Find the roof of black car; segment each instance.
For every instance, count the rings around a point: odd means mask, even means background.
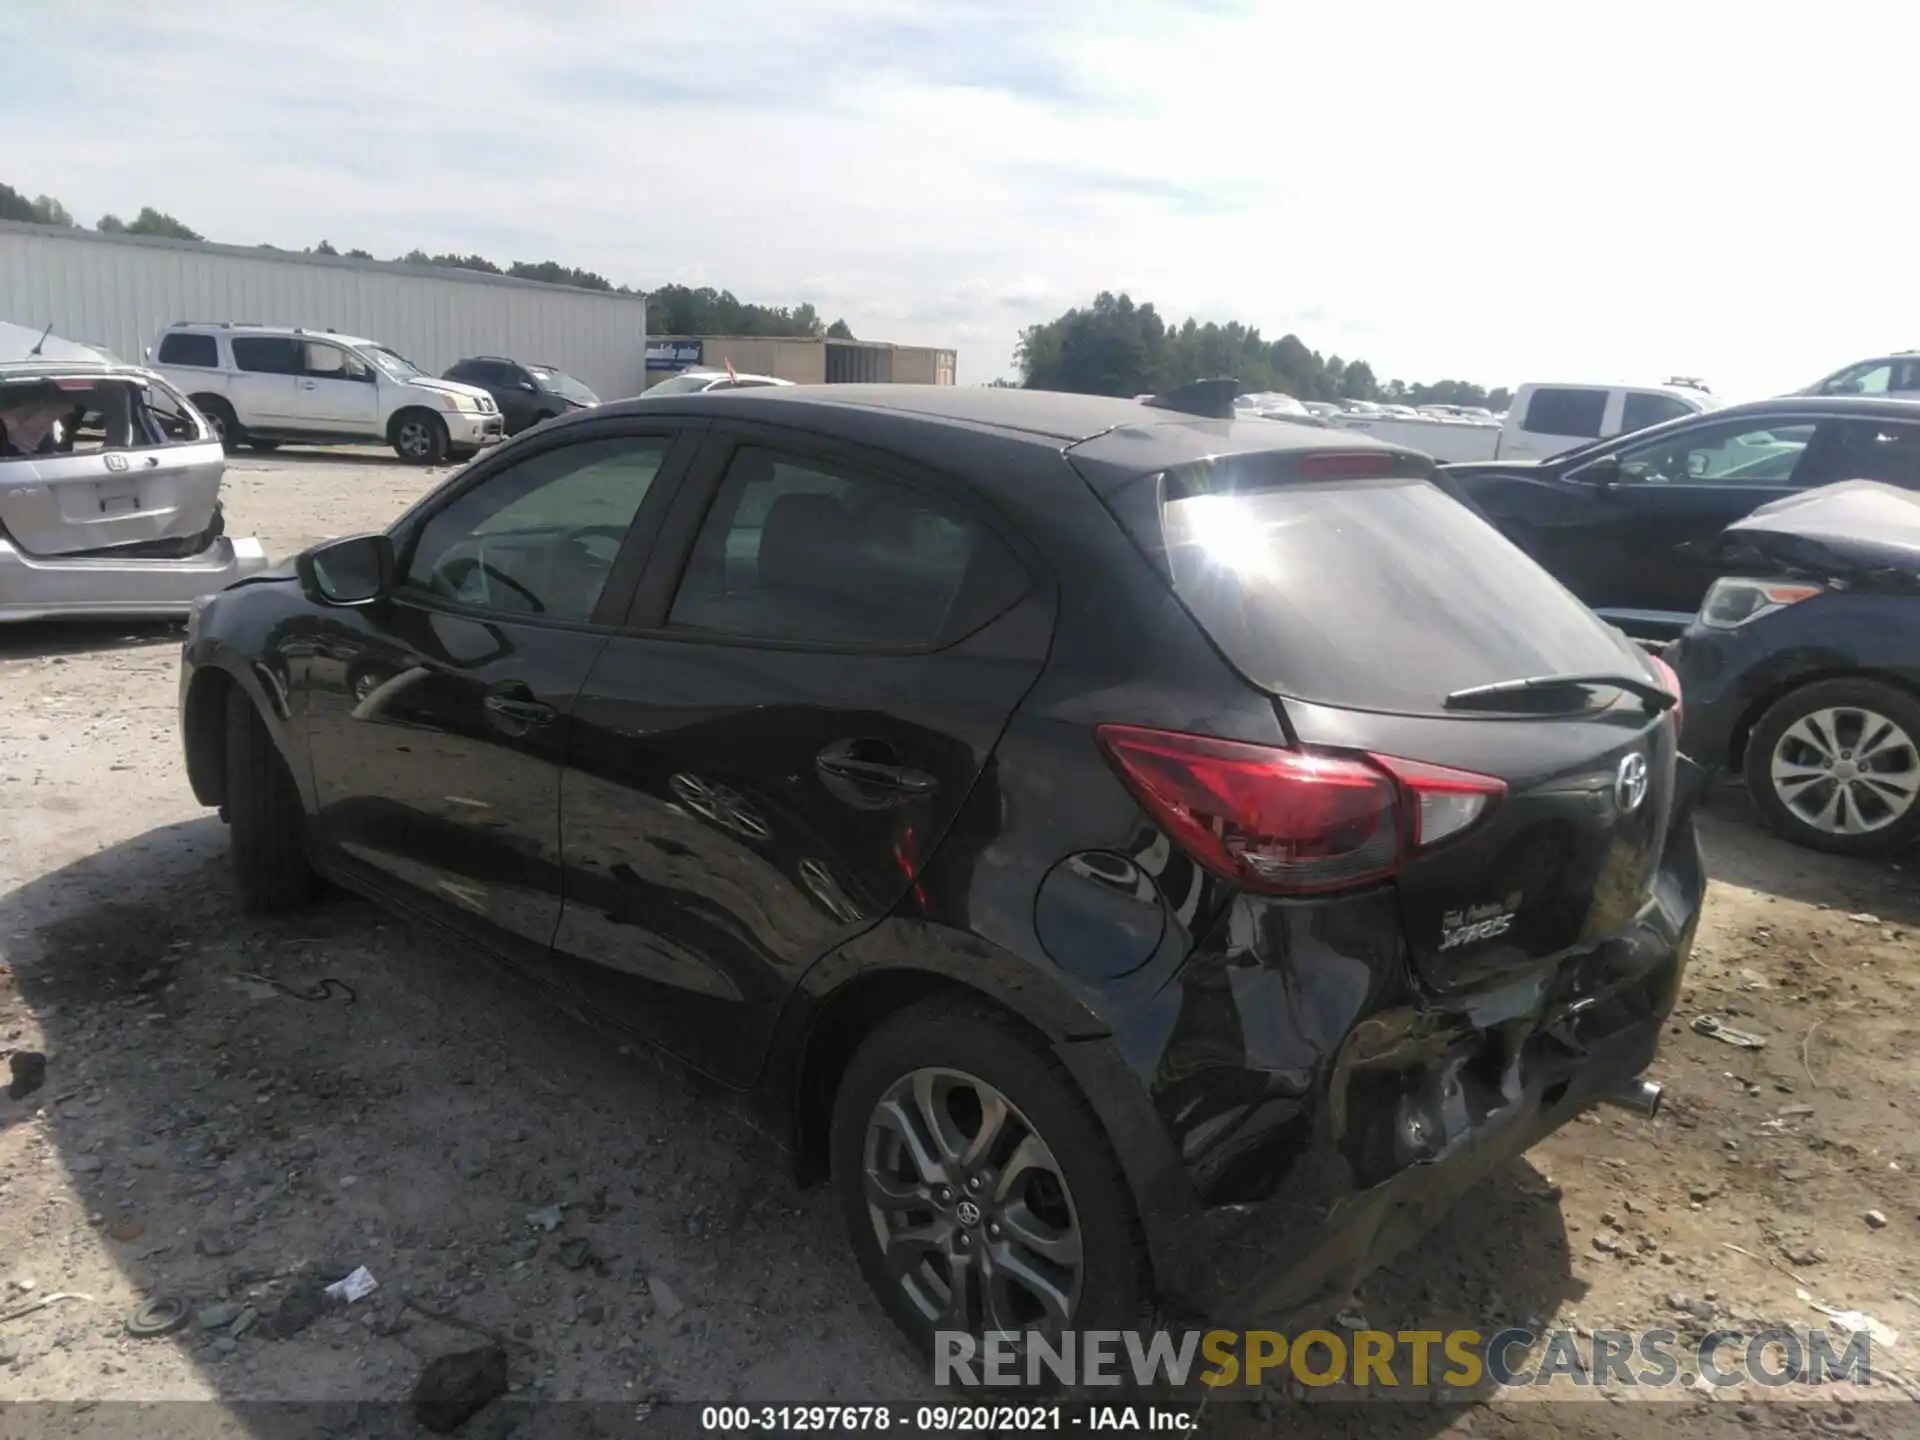
[[[1696,422],[1748,415],[1827,413],[1831,414],[1920,420],[1920,401],[1874,396],[1783,396],[1735,404],[1682,418]]]
[[[1294,424],[1274,419],[1214,420],[1150,406],[1132,399],[1002,387],[967,387],[887,384],[832,384],[726,390],[621,402],[601,407],[594,415],[654,415],[668,411],[817,424],[828,420],[833,430],[850,438],[883,441],[887,422],[969,428],[1140,469],[1163,468],[1213,456],[1281,451],[1402,451],[1358,432]]]

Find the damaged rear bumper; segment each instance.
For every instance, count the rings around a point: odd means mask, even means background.
[[[63,618],[165,618],[187,615],[194,601],[266,568],[268,558],[258,539],[221,537],[198,554],[179,558],[133,558],[104,554],[73,557],[27,555],[7,540],[0,539],[0,622]]]
[[[1254,943],[1221,952],[1218,980],[1189,964],[1180,1008],[1148,1088],[1171,1149],[1136,1189],[1161,1302],[1168,1312],[1230,1325],[1319,1322],[1367,1276],[1420,1239],[1475,1186],[1587,1109],[1607,1101],[1649,1104],[1636,1083],[1653,1059],[1691,951],[1705,893],[1705,867],[1691,822],[1675,823],[1652,892],[1631,929],[1602,944],[1490,988],[1446,1000],[1417,993],[1404,979],[1404,957],[1385,942],[1387,900],[1354,899],[1337,910],[1278,906],[1230,917],[1227,923]],[[1685,762],[1688,812],[1701,776]]]

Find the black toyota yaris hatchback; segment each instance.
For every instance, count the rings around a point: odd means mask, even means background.
[[[180,710],[193,791],[231,823],[234,881],[250,907],[298,905],[322,876],[446,926],[767,1109],[804,1179],[831,1179],[860,1265],[890,1315],[924,1348],[936,1331],[1127,1328],[1145,1311],[1223,1318],[1305,1316],[1418,1235],[1480,1177],[1599,1100],[1658,1103],[1643,1079],[1690,950],[1704,887],[1672,678],[1435,481],[1430,459],[1330,430],[1218,417],[1231,397],[1202,385],[1152,403],[1001,389],[835,386],[709,394],[603,407],[538,428],[460,471],[381,534],[329,542],[204,604],[185,641]]]

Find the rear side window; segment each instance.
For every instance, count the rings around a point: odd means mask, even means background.
[[[283,375],[296,375],[302,372],[301,345],[290,338],[253,336],[235,338],[231,341],[236,367],[242,371]]]
[[[1694,409],[1671,396],[1646,392],[1628,392],[1624,398],[1621,429],[1622,433],[1629,433],[1694,413]]]
[[[1536,390],[1532,395],[1520,427],[1529,433],[1582,438],[1597,438],[1601,436],[1608,395],[1606,390],[1549,387]]]
[[[1255,684],[1272,693],[1348,707],[1405,713],[1438,713],[1447,694],[1471,686],[1538,675],[1617,671],[1627,662],[1614,635],[1564,588],[1500,533],[1427,480],[1413,479],[1289,483],[1172,499],[1163,506],[1162,525],[1175,592],[1233,665]]]
[[[745,638],[804,642],[850,648],[924,649],[955,641],[1011,606],[1026,589],[1026,573],[1000,540],[979,523],[933,495],[873,476],[761,448],[737,451],[695,544],[670,612],[668,626]]]
[[[158,349],[156,360],[158,364],[207,368],[218,368],[217,342],[213,336],[182,333],[173,333],[164,337]]]

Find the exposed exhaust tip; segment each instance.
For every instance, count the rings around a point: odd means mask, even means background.
[[[1622,1089],[1602,1097],[1605,1103],[1630,1111],[1646,1119],[1653,1119],[1659,1111],[1664,1087],[1654,1082],[1640,1079],[1632,1082]]]

